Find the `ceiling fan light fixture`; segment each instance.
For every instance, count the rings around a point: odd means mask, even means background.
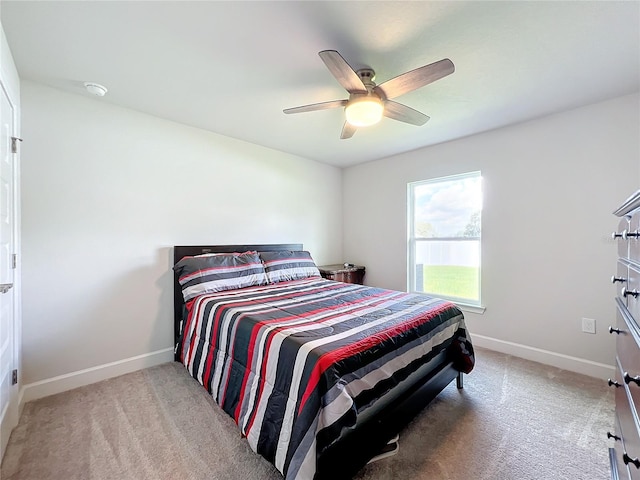
[[[347,122],[352,125],[358,127],[364,127],[373,125],[377,123],[381,120],[383,114],[384,108],[382,100],[374,96],[364,96],[362,97],[351,99],[345,108],[345,113]]]

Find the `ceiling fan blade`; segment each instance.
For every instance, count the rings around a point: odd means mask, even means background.
[[[407,106],[393,101],[388,100],[385,102],[383,115],[389,118],[403,122],[419,126],[424,125],[430,118],[429,116],[422,114],[422,113]]]
[[[319,52],[319,55],[338,82],[350,93],[367,93],[366,87],[358,75],[338,52],[334,50],[326,50]]]
[[[346,139],[350,138],[354,135],[358,128],[354,126],[347,122],[345,122],[343,126],[343,127],[340,138],[342,139]]]
[[[439,61],[413,70],[400,75],[378,85],[374,89],[375,92],[381,92],[388,99],[394,98],[422,87],[442,78],[454,72],[455,67],[452,61],[448,59],[444,59]]]
[[[335,108],[345,106],[349,100],[343,99],[345,100],[337,100],[319,103],[312,104],[296,107],[285,109],[282,111],[286,114],[298,113],[305,112],[321,110]]]

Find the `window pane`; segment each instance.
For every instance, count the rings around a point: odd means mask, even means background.
[[[481,185],[481,180],[479,176],[464,178],[417,184],[414,188],[414,234],[416,238],[453,237],[480,237]]]
[[[460,302],[476,305],[481,305],[481,220],[482,200],[480,171],[466,174],[418,182],[410,183],[408,195],[409,225],[409,289]]]
[[[480,272],[480,240],[456,241],[437,241],[417,241],[415,256],[415,276],[416,282],[415,291],[426,292],[439,296],[450,297],[472,300],[479,302],[480,298],[479,282]]]

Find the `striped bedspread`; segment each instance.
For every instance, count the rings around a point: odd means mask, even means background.
[[[426,296],[313,278],[202,295],[190,300],[182,337],[182,360],[188,370],[212,395],[214,399],[236,422],[254,450],[273,463],[286,479],[312,479],[316,469],[316,457],[380,397],[444,349],[453,351],[455,367],[467,373],[474,367],[473,351],[460,310],[450,302]]]

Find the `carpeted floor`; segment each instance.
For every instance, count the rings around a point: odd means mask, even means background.
[[[86,480],[159,480],[170,479],[193,480],[275,480],[283,478],[272,466],[251,451],[232,420],[216,406],[203,388],[192,379],[179,363],[169,363],[28,403],[18,425],[12,434],[2,465],[0,478],[7,480],[81,479]],[[592,480],[609,478],[606,432],[613,426],[613,394],[603,381],[478,348],[476,369],[466,378],[463,392],[450,385],[400,435],[400,450],[397,455],[366,466],[355,478],[362,480],[384,479],[421,480],[508,480],[541,479]]]

